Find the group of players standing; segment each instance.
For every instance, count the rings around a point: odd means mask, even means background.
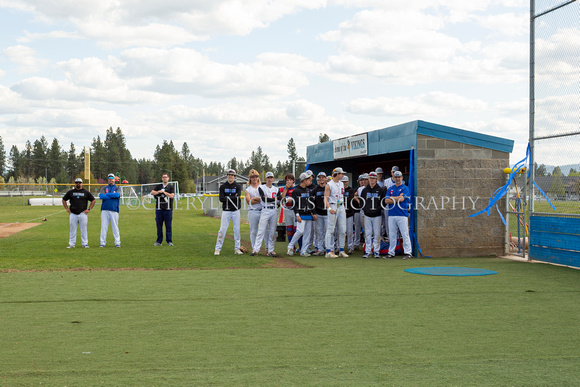
[[[301,256],[319,255],[328,258],[346,257],[360,246],[361,229],[364,230],[365,248],[363,258],[380,257],[380,243],[383,233],[389,236],[389,247],[386,258],[394,257],[399,232],[403,240],[404,259],[411,258],[412,250],[408,225],[409,190],[398,167],[394,166],[391,171],[391,177],[383,181],[381,168],[358,177],[358,189],[348,186],[349,179],[341,167],[334,168],[330,177],[324,172],[318,173],[315,184],[313,172],[309,170],[299,175],[299,184],[295,184],[295,176],[286,174],[284,187],[273,186],[274,174],[267,171],[263,185],[256,170],[251,170],[245,196],[248,207],[248,218],[252,248],[251,257],[258,254],[264,241],[268,257],[277,257],[274,250],[278,215],[277,208],[280,204],[284,215],[287,236],[289,240],[287,255],[293,255],[298,244]],[[220,186],[219,197],[223,210],[214,255],[220,254],[230,220],[234,227],[235,254],[242,254],[240,231],[241,185],[235,182],[236,172],[231,169],[226,172],[228,181]]]

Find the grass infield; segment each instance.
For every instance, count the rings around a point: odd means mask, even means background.
[[[233,256],[233,241],[228,239],[220,257],[212,256],[219,221],[193,212],[174,214],[175,247],[152,248],[156,232],[150,211],[121,212],[122,248],[97,248],[99,222],[97,207],[89,220],[89,241],[92,248],[67,250],[68,222],[65,212],[46,217],[49,221],[0,241],[0,385],[324,385],[411,385],[415,386],[438,385],[576,385],[580,379],[580,271],[562,267],[517,262],[495,258],[386,260],[362,260],[360,253],[348,259],[292,258],[310,269],[218,270],[214,269],[265,267],[272,259]],[[402,270],[420,266],[464,266],[499,271],[497,275],[478,277],[440,277],[409,274]],[[59,208],[2,207],[0,222],[25,221],[59,212]],[[174,269],[179,268],[199,268],[215,270],[93,270],[112,268]],[[277,243],[278,254],[283,253],[285,245]],[[248,229],[245,225],[241,235],[248,240]]]

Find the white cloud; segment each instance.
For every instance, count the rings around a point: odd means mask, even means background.
[[[145,89],[171,94],[190,94],[211,97],[280,96],[293,94],[297,88],[308,84],[308,80],[301,72],[285,66],[268,65],[260,62],[232,65],[213,62],[207,57],[194,50],[177,48],[167,50],[143,48],[125,50],[120,57],[126,64],[122,73],[122,77],[146,77],[150,79],[150,83]]]
[[[44,66],[48,64],[48,60],[38,57],[35,50],[30,47],[21,45],[17,45],[8,47],[3,50],[4,55],[8,57],[10,60],[19,66],[19,73],[34,73],[40,71]]]
[[[25,32],[25,35],[16,39],[20,43],[30,43],[34,41],[41,40],[64,39],[78,39],[81,37],[77,33],[73,32],[65,31],[51,31],[47,33],[37,33]]]
[[[113,0],[92,1],[86,0],[49,0],[43,1],[23,0],[18,3],[6,2],[3,6],[29,11],[34,10],[37,18],[47,23],[53,23],[64,20],[70,22],[82,36],[97,40],[102,47],[110,48],[146,46],[151,47],[168,47],[194,41],[204,40],[213,35],[247,35],[256,29],[266,28],[271,23],[287,15],[293,14],[305,9],[317,9],[326,6],[326,0],[305,0],[266,2],[262,0],[168,0],[161,2],[145,2],[138,0],[117,1]]]
[[[347,108],[349,112],[357,114],[366,114],[378,116],[409,116],[424,117],[429,116],[444,117],[455,111],[479,112],[487,110],[487,103],[479,99],[470,99],[457,94],[438,92],[431,92],[422,94],[414,98],[402,97],[396,97],[362,98],[351,101]]]
[[[87,130],[87,128],[107,128],[111,126],[121,126],[124,121],[115,111],[100,110],[91,108],[71,109],[40,109],[25,115],[20,115],[12,119],[5,121],[9,126],[33,128],[49,128],[49,133],[57,133],[63,128],[69,128],[69,130],[79,130],[77,129]]]
[[[24,98],[40,101],[67,101],[82,102],[86,103],[91,101],[95,101],[113,104],[130,104],[148,102],[162,102],[169,98],[157,93],[140,90],[131,90],[125,83],[111,89],[79,87],[69,80],[61,81],[56,81],[48,78],[36,77],[32,77],[23,80],[12,86],[12,90],[18,93]]]
[[[392,84],[417,84],[430,82],[434,80],[461,81],[469,80],[490,83],[502,83],[519,81],[527,75],[523,70],[529,50],[527,43],[472,40],[463,41],[457,36],[451,36],[445,29],[449,21],[443,12],[455,9],[450,5],[437,7],[437,3],[429,5],[424,2],[418,4],[406,4],[396,9],[375,9],[359,11],[351,20],[341,23],[338,29],[321,34],[319,38],[325,41],[337,43],[339,54],[329,56],[328,61],[331,79],[352,82],[367,78],[376,78]],[[504,16],[492,27],[490,19],[483,19],[503,37],[521,33],[523,27],[519,16]],[[457,2],[458,9],[467,12],[483,9],[488,5],[466,6],[461,7]],[[510,21],[518,21],[517,26],[509,26]],[[475,19],[477,15],[473,14],[469,19]],[[475,2],[463,2],[470,4]]]
[[[4,86],[0,85],[0,114],[12,114],[23,113],[28,111],[28,103],[18,95],[8,88]]]
[[[496,35],[510,37],[515,37],[529,34],[529,14],[522,13],[522,14],[507,13],[503,14],[486,15],[478,18],[480,24],[484,27],[491,30],[495,36]]]

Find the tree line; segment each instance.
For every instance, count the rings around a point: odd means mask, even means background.
[[[126,139],[120,127],[114,130],[111,126],[103,139],[99,136],[93,139],[90,147],[91,183],[100,183],[105,182],[109,173],[115,173],[121,181],[125,180],[132,184],[145,184],[159,181],[161,173],[168,173],[173,181],[179,181],[184,192],[195,192],[195,180],[203,176],[220,176],[228,169],[235,169],[238,174],[247,175],[252,168],[262,174],[270,170],[279,178],[292,171],[293,162],[305,162],[304,158],[298,156],[294,139],[290,138],[287,145],[288,159],[283,161],[277,161],[275,165],[259,145],[246,161],[234,157],[225,164],[212,161],[206,162],[192,154],[186,141],[179,150],[172,141],[164,140],[161,145],[157,145],[152,159],[134,159],[126,145]],[[11,146],[8,155],[0,135],[0,182],[26,183],[30,182],[45,183],[70,183],[77,177],[84,177],[85,154],[83,149],[77,149],[72,141],[66,151],[56,137],[50,142],[43,136],[33,141],[27,140],[22,150],[15,145]],[[320,134],[319,142],[331,141],[327,134]]]

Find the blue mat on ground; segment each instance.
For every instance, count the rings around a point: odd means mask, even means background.
[[[462,267],[420,267],[418,268],[413,268],[405,269],[405,272],[416,274],[430,275],[441,276],[480,276],[497,274],[497,272],[491,270],[474,268]]]

